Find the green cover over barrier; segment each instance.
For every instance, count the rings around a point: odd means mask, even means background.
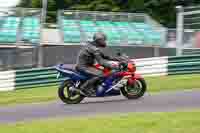
[[[54,85],[58,84],[58,83],[61,79],[60,80],[56,79],[56,76],[57,74],[54,68],[37,68],[33,69],[29,69],[21,70],[16,71],[16,74],[15,85],[17,89],[20,89],[34,87],[38,87],[48,85]]]
[[[168,60],[168,75],[181,74],[187,74],[196,73],[200,73],[200,55],[191,55],[187,56],[183,56],[169,57]]]

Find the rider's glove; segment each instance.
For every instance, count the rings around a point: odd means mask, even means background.
[[[127,66],[127,63],[123,62],[120,62],[119,65],[119,69],[122,70],[126,70]]]

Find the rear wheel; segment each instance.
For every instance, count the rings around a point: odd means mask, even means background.
[[[142,78],[138,79],[136,79],[136,81],[134,85],[128,85],[127,83],[127,86],[122,88],[121,91],[123,95],[129,99],[137,99],[143,96],[146,91],[146,83],[144,79]]]
[[[70,88],[73,87],[73,88],[75,87],[73,83],[74,82],[72,82],[68,80],[69,81],[64,81],[60,86],[58,89],[58,95],[59,97],[64,103],[69,104],[77,104],[81,102],[84,98],[84,96],[83,96],[79,93],[71,90]]]

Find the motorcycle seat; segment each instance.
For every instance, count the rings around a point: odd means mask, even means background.
[[[62,66],[63,69],[76,71],[75,68],[75,66],[74,65],[64,64]]]

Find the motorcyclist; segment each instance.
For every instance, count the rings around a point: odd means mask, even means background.
[[[95,84],[103,75],[103,73],[102,71],[95,68],[93,64],[98,63],[103,66],[106,67],[113,69],[118,69],[118,66],[114,66],[109,63],[108,61],[113,60],[111,61],[116,61],[120,60],[118,58],[114,58],[110,56],[105,55],[101,50],[101,48],[105,48],[107,46],[106,41],[107,38],[105,34],[101,32],[98,32],[94,34],[92,42],[88,42],[87,45],[82,48],[79,53],[76,65],[76,70],[77,70],[86,74],[91,77],[90,79],[83,83],[80,88],[82,94],[86,95],[86,96],[91,94],[90,86]]]

